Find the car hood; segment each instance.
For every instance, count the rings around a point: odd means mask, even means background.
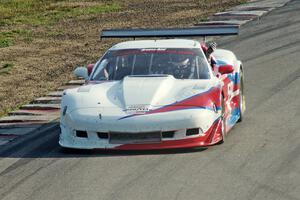
[[[70,89],[66,91],[63,97],[62,106],[67,105],[73,109],[90,108],[98,107],[99,108],[107,107],[120,109],[130,111],[130,110],[137,111],[137,110],[146,111],[159,107],[172,104],[207,91],[218,84],[216,80],[212,79],[200,80],[186,80],[176,79],[172,76],[128,76],[119,81],[112,81],[86,85],[75,89]]]

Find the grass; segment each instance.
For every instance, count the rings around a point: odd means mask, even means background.
[[[13,29],[15,30],[7,31],[0,32],[0,48],[3,48],[8,47],[14,44],[16,39],[22,40],[26,42],[31,42],[33,39],[33,33],[31,30],[19,29]]]
[[[11,46],[13,43],[14,42],[10,39],[6,38],[0,38],[0,48],[3,48]]]
[[[65,18],[72,18],[77,17],[83,15],[89,15],[117,11],[121,8],[119,4],[109,1],[97,3],[89,4],[88,2],[82,3],[79,1],[71,1],[66,0],[60,1],[46,0],[42,1],[32,0],[2,0],[0,6],[0,26],[22,24],[37,26],[42,25],[50,25],[54,23],[58,20]]]
[[[3,65],[0,69],[0,75],[10,74],[10,72],[14,65],[11,63],[7,63],[3,64]]]
[[[82,3],[82,1],[66,0],[59,1],[49,0],[40,1],[34,0],[1,0],[0,9],[0,27],[8,28],[14,26],[23,26],[28,27],[28,30],[24,29],[13,30],[9,31],[0,31],[0,48],[3,48],[11,46],[15,44],[16,40],[20,39],[26,42],[32,42],[33,38],[33,34],[30,30],[31,27],[46,26],[52,26],[60,20],[69,18],[76,19],[76,17],[94,15],[102,13],[112,12],[120,10],[121,8],[119,4],[109,1],[97,3],[86,2]]]

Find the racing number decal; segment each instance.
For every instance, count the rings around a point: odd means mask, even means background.
[[[228,100],[231,101],[233,97],[233,83],[234,82],[230,81],[227,86],[227,90]]]
[[[233,83],[231,80],[227,85],[227,99],[226,103],[228,114],[232,112],[231,102],[233,97]]]
[[[234,94],[233,89],[234,89],[234,85],[232,81],[228,78],[228,75],[224,75],[226,76],[223,76],[221,80],[222,80],[223,84],[223,88],[225,100],[225,118],[226,122],[228,118],[231,114],[232,112],[232,107],[231,102],[233,98]]]

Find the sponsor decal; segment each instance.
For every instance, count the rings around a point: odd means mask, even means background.
[[[177,101],[171,104],[155,109],[150,109],[150,105],[132,105],[127,107],[125,111],[129,115],[119,118],[119,120],[120,120],[137,116],[151,114],[159,113],[168,112],[179,110],[190,109],[202,109],[213,110],[211,111],[217,110],[217,111],[221,109],[219,99],[219,93],[220,93],[218,88],[212,88],[208,90],[208,91],[194,95],[181,101]],[[218,103],[216,105],[212,104],[212,102]]]
[[[150,111],[150,105],[129,105],[129,107],[128,105],[124,111],[129,114],[145,114],[145,113]]]

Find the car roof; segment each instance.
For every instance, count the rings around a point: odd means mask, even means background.
[[[154,48],[199,48],[201,47],[200,42],[194,40],[184,39],[163,39],[161,40],[146,40],[128,41],[119,43],[110,48],[110,50],[133,49]]]

